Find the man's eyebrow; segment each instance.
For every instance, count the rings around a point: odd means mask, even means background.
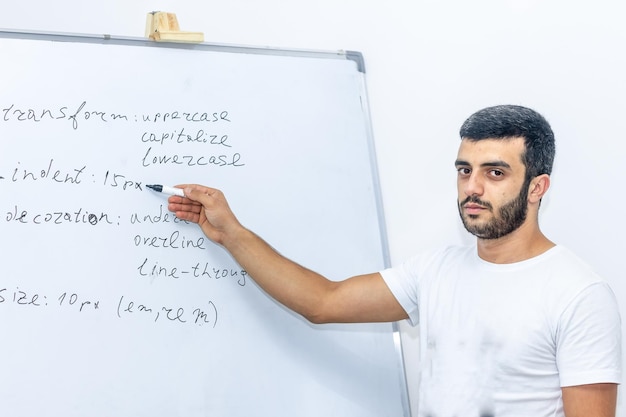
[[[512,167],[507,162],[500,160],[496,160],[494,161],[490,161],[480,164],[480,167],[499,167],[506,168],[510,169]],[[470,166],[472,165],[468,162],[464,160],[457,159],[455,162],[455,166]]]

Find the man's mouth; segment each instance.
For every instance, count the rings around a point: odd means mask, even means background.
[[[463,206],[465,213],[469,215],[476,215],[482,213],[482,211],[487,210],[489,210],[487,208],[478,204],[472,203],[468,203]]]

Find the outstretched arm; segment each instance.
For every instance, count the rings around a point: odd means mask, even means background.
[[[185,190],[185,197],[173,196],[169,198],[169,210],[175,213],[178,218],[197,223],[208,238],[224,247],[262,288],[275,299],[314,323],[341,322],[372,322],[395,321],[407,318],[406,314],[390,291],[379,273],[356,276],[343,281],[335,282],[284,257],[258,236],[240,224],[220,190],[199,185],[178,185]]]

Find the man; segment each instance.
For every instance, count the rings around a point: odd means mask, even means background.
[[[621,325],[615,298],[609,286],[568,250],[550,241],[539,229],[538,212],[542,198],[548,190],[555,151],[554,136],[548,122],[533,110],[518,106],[494,106],[475,113],[462,125],[460,146],[456,160],[459,214],[466,229],[477,237],[476,245],[468,248],[450,247],[415,256],[399,267],[334,282],[283,257],[260,238],[239,223],[220,191],[199,185],[181,185],[186,197],[170,196],[169,207],[179,218],[198,223],[207,237],[226,248],[258,284],[280,302],[315,323],[396,321],[406,319],[420,325],[421,359],[419,417],[555,417],[615,417],[617,386],[621,381]]]

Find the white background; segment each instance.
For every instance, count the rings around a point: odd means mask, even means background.
[[[354,0],[305,2],[280,0],[178,1],[111,0],[104,2],[23,0],[6,4],[0,17],[0,28],[143,37],[147,12],[155,10],[175,12],[182,30],[204,32],[206,42],[288,48],[361,51],[365,59],[369,95],[392,263],[396,264],[422,248],[468,240],[457,218],[454,161],[458,140],[458,129],[464,119],[477,109],[493,104],[510,103],[530,106],[543,113],[552,124],[557,137],[557,159],[551,192],[542,208],[542,226],[552,239],[575,250],[611,282],[625,312],[626,291],[620,259],[625,249],[622,239],[626,231],[622,203],[624,187],[621,180],[626,151],[623,122],[626,111],[626,31],[622,2],[602,0],[591,2],[561,0],[393,1]],[[405,358],[411,393],[417,382],[417,330],[403,327]],[[620,403],[620,416],[626,414]]]

